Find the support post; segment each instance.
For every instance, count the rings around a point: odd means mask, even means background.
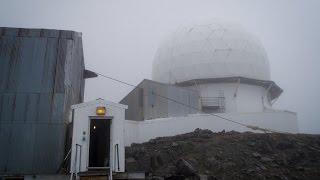
[[[237,97],[237,93],[240,82],[240,78],[239,77],[236,88],[234,95],[234,99],[235,98]]]

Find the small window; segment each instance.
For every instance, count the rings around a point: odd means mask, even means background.
[[[151,106],[155,106],[156,100],[156,96],[153,90],[154,89],[150,89],[148,93],[148,104]]]
[[[144,92],[142,88],[141,87],[138,91],[138,97],[139,107],[143,107],[143,100],[144,100],[143,96],[143,92]]]

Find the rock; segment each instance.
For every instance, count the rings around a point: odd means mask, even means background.
[[[249,169],[248,169],[245,171],[248,175],[249,174],[253,173],[257,171],[256,168],[251,168]]]
[[[163,157],[160,155],[157,156],[158,164],[161,166],[165,163]]]
[[[278,143],[276,147],[281,150],[289,149],[290,148],[294,148],[294,147],[293,143],[289,142],[282,142]]]
[[[125,161],[125,164],[126,168],[131,170],[132,171],[136,171],[141,169],[139,169],[139,165],[138,161],[136,161],[133,157],[129,157],[131,158],[127,158]]]
[[[273,159],[266,157],[262,157],[261,160],[263,162],[272,162],[273,160]]]
[[[125,160],[127,164],[128,163],[136,162],[136,161],[133,157],[129,157],[131,158],[128,158]]]
[[[135,147],[140,145],[137,143],[133,143],[132,142],[131,147]]]
[[[261,155],[259,153],[255,152],[254,153],[253,151],[252,156],[256,158],[261,158]]]
[[[176,160],[177,158],[178,160],[178,155],[176,151],[169,149],[166,151],[167,157],[168,158],[172,161]],[[163,154],[162,157],[164,157]]]
[[[159,167],[158,159],[156,155],[155,155],[151,157],[151,168],[155,170],[156,169]]]
[[[220,180],[218,178],[212,175],[211,175],[207,177],[207,180]]]
[[[149,179],[151,180],[163,180],[165,179],[160,177],[154,176]]]
[[[179,146],[178,143],[173,142],[171,145],[173,147],[178,147]]]
[[[191,167],[197,168],[199,163],[198,162],[196,159],[192,158],[188,159],[187,162],[188,162],[193,166]]]
[[[298,166],[294,168],[299,171],[304,171],[304,168],[302,166]]]
[[[138,170],[141,170],[139,171],[144,170],[145,172],[149,172],[152,171],[151,164],[151,157],[148,155],[143,156],[139,157],[139,159],[137,159],[138,163]],[[135,169],[137,169],[136,167]]]
[[[206,139],[210,139],[212,136],[209,134],[201,134],[200,137]]]
[[[214,158],[208,158],[205,162],[206,167],[209,169],[221,169],[222,166],[220,162],[213,157]]]
[[[199,180],[217,180],[217,178],[211,175],[197,175],[199,178]]]
[[[164,180],[184,180],[184,176],[180,175],[174,175],[166,177],[165,176]]]
[[[222,164],[222,169],[226,169],[231,168],[236,166],[237,164],[233,162],[227,162]]]
[[[183,176],[187,177],[191,176],[195,174],[195,170],[192,166],[192,165],[188,163],[188,162],[183,159],[179,159],[176,163],[176,174],[181,175],[185,175]]]
[[[262,170],[266,170],[268,169],[264,166],[260,164],[256,164],[257,168],[258,167]]]
[[[250,179],[264,180],[271,179],[287,179],[298,180],[320,179],[320,172],[319,168],[320,160],[320,151],[317,150],[320,144],[320,135],[307,135],[299,134],[295,135],[279,134],[275,133],[271,134],[245,133],[216,133],[206,130],[197,129],[193,132],[188,133],[171,137],[162,137],[140,144],[133,144],[133,147],[126,147],[126,171],[143,171],[148,174],[147,179],[152,178],[156,180],[167,179],[172,179],[205,180]],[[178,166],[178,161],[183,165]],[[210,135],[211,139],[207,139]]]
[[[269,143],[262,141],[258,141],[256,145],[257,150],[261,153],[265,154],[267,153],[271,153],[273,152],[272,148],[269,144]]]
[[[168,165],[167,168],[169,174],[175,174],[175,166],[173,165]]]
[[[248,145],[252,147],[253,147],[257,144],[254,142],[249,142]]]
[[[198,176],[189,176],[191,177],[186,177],[185,180],[200,180],[200,177]]]

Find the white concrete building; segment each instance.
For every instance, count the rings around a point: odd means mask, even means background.
[[[276,83],[270,80],[270,70],[268,57],[260,41],[253,34],[246,31],[238,24],[222,21],[218,19],[213,19],[208,21],[198,21],[180,27],[163,42],[158,49],[153,62],[152,77],[153,82],[145,83],[128,94],[120,103],[128,105],[129,110],[126,114],[126,146],[134,142],[143,142],[155,137],[173,135],[189,132],[197,128],[204,128],[216,131],[226,130],[247,131],[252,129],[204,113],[214,113],[222,117],[229,118],[239,123],[285,132],[298,133],[297,113],[273,109],[272,105],[283,91]],[[193,102],[195,98],[194,93],[190,93],[189,98],[178,93],[182,91],[172,90],[171,86],[188,89],[197,92],[198,104],[196,108]],[[184,103],[188,108],[199,110],[188,114],[188,109],[180,108]],[[141,114],[138,119],[132,114],[139,111]],[[166,102],[175,103],[176,107],[167,105]],[[170,97],[171,100],[165,99],[161,96]],[[132,107],[137,108],[132,112]],[[175,108],[174,112],[170,107]],[[155,85],[157,81],[160,85]],[[166,84],[167,88],[163,88]]]
[[[239,25],[215,19],[214,20],[203,22],[197,22],[181,27],[165,41],[160,46],[153,62],[153,66],[152,77],[154,81],[181,86],[198,91],[200,96],[202,110],[209,112],[262,112],[266,109],[271,109],[271,101],[277,98],[283,92],[274,82],[270,81],[270,73],[269,62],[265,51],[262,45],[254,35],[246,31]]]

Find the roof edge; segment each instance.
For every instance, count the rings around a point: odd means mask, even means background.
[[[72,104],[71,109],[83,108],[87,106],[90,106],[96,104],[101,104],[108,105],[119,108],[124,109],[128,109],[128,107],[129,106],[118,103],[113,102],[102,99],[98,98],[100,99],[95,100],[82,103],[73,105]]]

